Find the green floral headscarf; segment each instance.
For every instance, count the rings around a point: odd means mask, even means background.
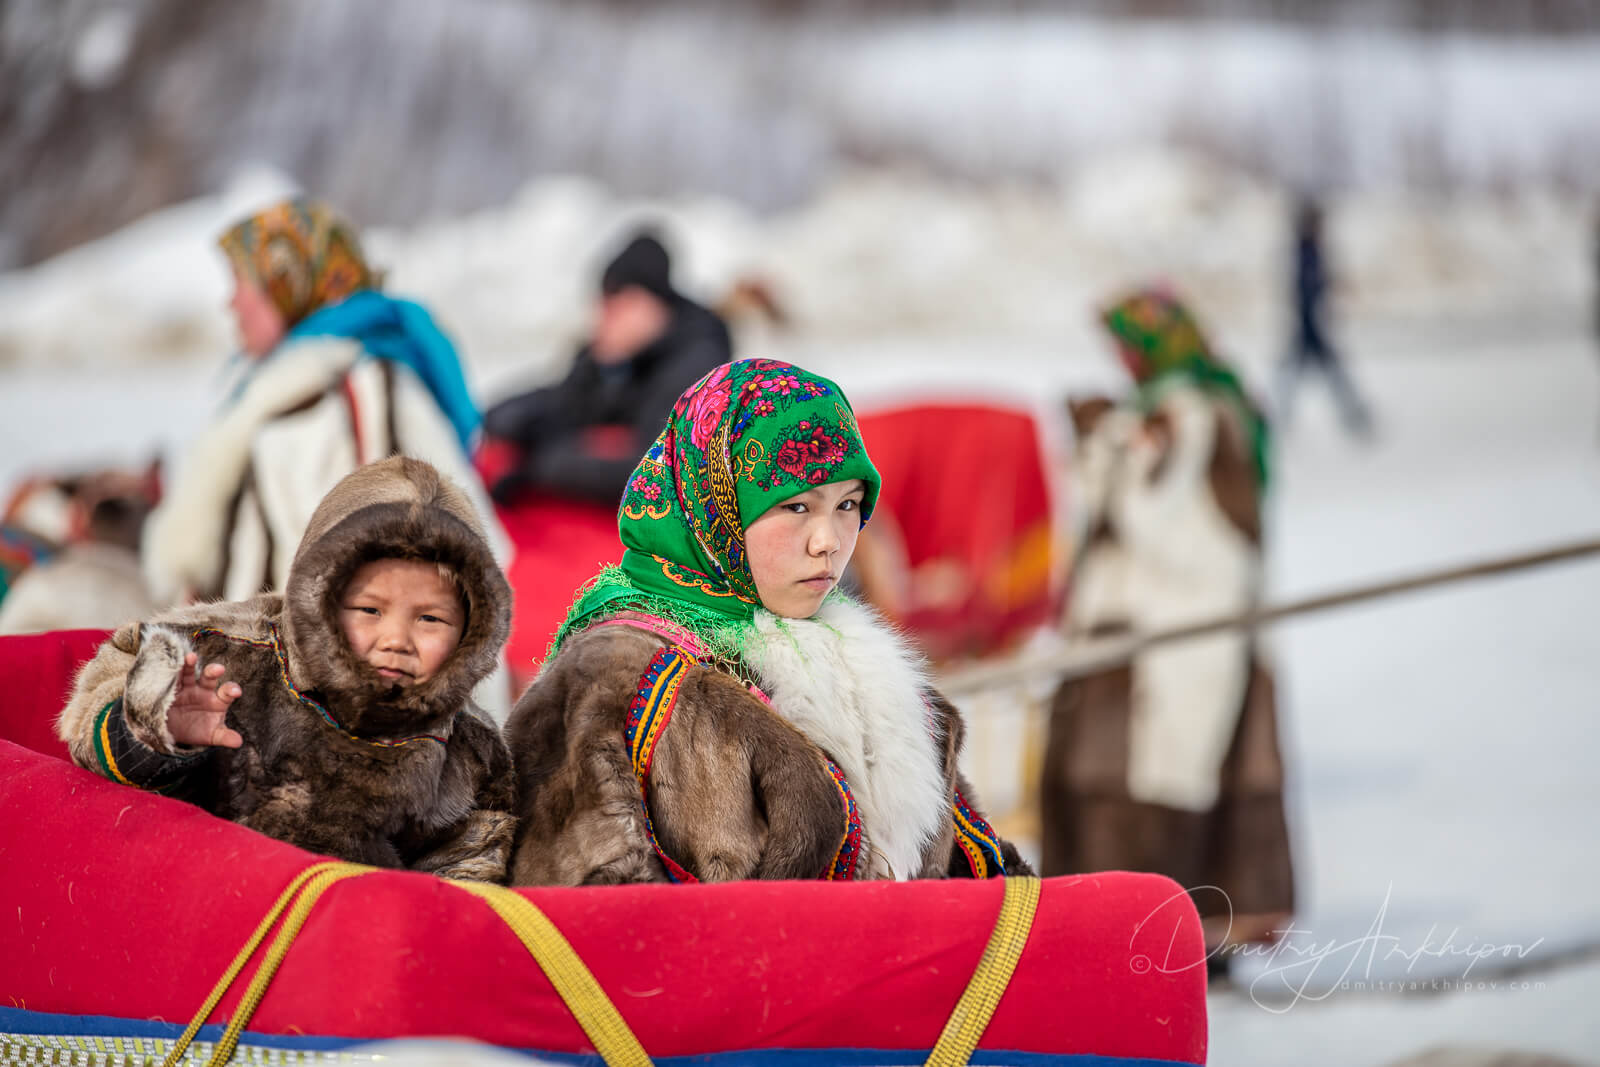
[[[1213,353],[1195,318],[1181,302],[1163,290],[1148,287],[1122,298],[1102,313],[1103,322],[1116,340],[1139,355],[1140,367],[1135,373],[1141,408],[1153,409],[1163,393],[1176,382],[1187,381],[1215,393],[1235,407],[1249,436],[1257,483],[1263,487],[1267,484],[1269,443],[1267,422],[1247,395],[1236,374]]]
[[[619,508],[619,531],[625,550],[621,566],[605,569],[582,590],[557,635],[553,648],[600,616],[627,609],[647,611],[690,626],[718,653],[734,654],[760,603],[746,553],[744,534],[747,525],[775,505],[816,485],[859,478],[867,485],[860,511],[863,523],[871,516],[881,481],[868,456],[849,402],[834,382],[781,361],[758,359],[720,365],[678,399],[665,427],[630,477]]]

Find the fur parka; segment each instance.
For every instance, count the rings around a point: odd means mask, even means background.
[[[965,730],[958,711],[925,685],[919,659],[869,610],[846,600],[830,601],[815,620],[783,620],[758,612],[759,637],[739,668],[770,696],[770,706],[725,664],[699,664],[686,670],[669,723],[660,731],[644,792],[636,776],[625,735],[629,709],[648,665],[668,639],[632,625],[597,624],[569,639],[514,708],[506,731],[517,768],[517,811],[521,822],[510,875],[513,884],[565,885],[665,881],[668,872],[649,840],[652,829],[663,852],[700,881],[822,877],[839,848],[846,828],[838,787],[826,768],[830,758],[841,768],[861,811],[863,842],[858,878],[938,877],[971,872],[954,838],[950,809],[957,789],[970,804],[974,795],[956,768]],[[1031,873],[1011,845],[1002,843],[1005,873]]]
[[[264,594],[243,602],[194,604],[118,630],[81,671],[57,727],[79,764],[118,780],[177,792],[221,816],[307,849],[358,862],[489,881],[502,881],[513,834],[511,760],[496,726],[471,700],[471,690],[494,669],[509,629],[510,594],[469,499],[424,461],[395,457],[360,469],[342,480],[317,508],[290,567],[285,594]],[[359,566],[385,557],[447,564],[458,577],[467,615],[460,641],[431,679],[409,688],[390,683],[351,651],[338,618],[341,593]],[[219,662],[243,691],[229,709],[226,723],[244,737],[243,748],[186,749],[176,745],[165,724],[185,655],[192,650],[200,657],[196,669]]]

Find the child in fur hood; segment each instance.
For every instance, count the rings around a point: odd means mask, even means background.
[[[240,602],[195,604],[119,629],[82,670],[57,726],[78,764],[126,784],[182,796],[219,815],[312,851],[358,862],[486,881],[503,881],[514,828],[510,756],[495,725],[470,700],[471,689],[494,668],[508,634],[510,595],[469,498],[420,459],[395,457],[357,469],[338,483],[316,509],[289,569],[285,590]]]
[[[956,767],[964,730],[958,711],[930,688],[922,661],[882,619],[835,588],[880,488],[848,402],[833,382],[776,360],[750,360],[719,366],[679,398],[664,429],[627,484],[618,517],[625,557],[585,586],[556,637],[553,656],[514,710],[506,732],[518,768],[517,809],[522,821],[512,865],[513,885],[778,878],[907,878],[1032,873],[984,821]]]

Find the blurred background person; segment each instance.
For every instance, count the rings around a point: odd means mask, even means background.
[[[1053,700],[1042,782],[1042,872],[1053,875],[1120,869],[1165,873],[1190,891],[1206,922],[1208,950],[1273,939],[1287,923],[1294,905],[1291,853],[1285,816],[1273,681],[1249,632],[1232,630],[1142,651],[1128,664],[1063,682]],[[1265,421],[1229,367],[1215,355],[1188,308],[1164,290],[1142,289],[1118,301],[1103,313],[1103,323],[1136,390],[1124,400],[1077,403],[1079,508],[1087,530],[1073,576],[1065,628],[1072,639],[1144,633],[1246,612],[1257,603],[1262,583],[1262,497],[1267,481],[1268,436]]]
[[[0,518],[0,635],[71,629],[111,627],[140,618],[156,607],[140,569],[140,548],[145,520],[160,496],[159,463],[153,463],[143,471],[108,469],[29,479],[13,491]]]
[[[733,358],[729,330],[720,317],[673,287],[669,253],[653,230],[637,232],[605,267],[601,275],[591,337],[576,353],[570,370],[559,383],[504,400],[489,409],[484,420],[490,455],[480,465],[497,501],[507,503],[525,493],[539,493],[615,505],[639,458],[658,434],[677,396],[714,367]]]
[[[490,407],[485,416],[485,439],[475,458],[480,477],[491,489],[503,525],[518,549],[507,573],[517,595],[506,656],[518,685],[531,681],[578,585],[587,579],[598,562],[618,562],[622,550],[616,534],[616,510],[628,477],[663,425],[674,402],[685,389],[732,356],[730,333],[721,317],[679,292],[673,283],[671,257],[654,228],[640,228],[604,266],[590,313],[591,333],[558,383],[513,396]]]
[[[1359,438],[1369,437],[1374,430],[1371,412],[1345,367],[1341,353],[1328,336],[1327,299],[1332,286],[1324,250],[1322,205],[1315,199],[1305,195],[1296,206],[1294,219],[1292,339],[1279,370],[1275,412],[1279,425],[1286,430],[1291,420],[1295,394],[1301,376],[1309,371],[1323,378],[1331,391],[1346,433]]]
[[[293,555],[316,504],[339,479],[361,464],[399,452],[427,460],[475,497],[502,562],[508,551],[468,459],[480,416],[468,392],[456,350],[422,306],[384,294],[350,224],[322,203],[294,197],[235,224],[218,239],[233,274],[232,312],[244,354],[238,380],[215,419],[190,447],[144,534],[144,568],[159,602],[198,598],[242,599],[283,585]]]

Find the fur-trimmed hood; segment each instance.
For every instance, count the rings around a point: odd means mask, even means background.
[[[468,701],[473,687],[494,670],[509,632],[511,596],[508,584],[493,556],[476,512],[466,494],[422,460],[397,456],[359,468],[337,483],[315,510],[288,572],[281,626],[291,677],[299,688],[317,693],[346,730],[367,735],[430,731],[441,727]],[[384,680],[343,641],[339,614],[341,593],[359,566],[382,557],[446,564],[458,574],[466,602],[466,620],[460,643],[433,677],[416,687],[401,687]]]

